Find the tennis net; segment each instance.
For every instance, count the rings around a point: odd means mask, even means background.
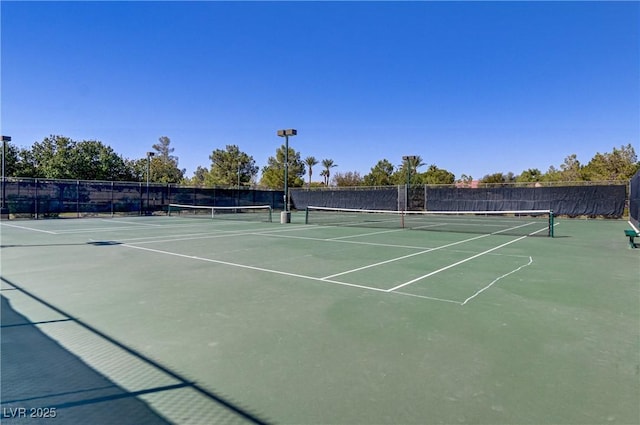
[[[272,222],[272,207],[268,205],[236,206],[206,206],[175,204],[169,204],[167,212],[169,216],[176,216],[194,218],[223,219],[246,221],[253,221]]]
[[[432,231],[524,236],[553,236],[554,218],[552,210],[489,211],[411,211],[373,210],[321,207],[310,206],[306,208],[305,223],[309,224],[381,228],[401,228]]]

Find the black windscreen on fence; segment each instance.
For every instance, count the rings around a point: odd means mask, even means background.
[[[594,185],[590,186],[525,187],[464,188],[449,188],[427,187],[426,194],[426,202],[427,210],[434,211],[503,211],[526,210],[552,210],[557,215],[622,217],[626,198],[626,187],[622,185]]]
[[[408,188],[404,186],[370,187],[312,190],[296,188],[290,190],[293,208],[303,209],[309,206],[382,210],[439,211],[484,211],[553,210],[556,215],[622,217],[627,198],[631,217],[637,224],[640,213],[640,172],[631,179],[631,192],[628,199],[625,185],[584,185],[576,186],[460,188],[451,186],[435,186],[413,185]],[[213,206],[235,206],[268,205],[275,209],[284,209],[284,191],[268,190],[188,187],[169,184],[148,184],[137,182],[114,182],[8,178],[4,185],[3,200],[10,213],[40,217],[57,216],[63,214],[80,216],[94,214],[136,214],[166,210],[168,203],[179,204]]]
[[[630,182],[629,210],[630,220],[637,228],[640,224],[640,169],[632,178]]]
[[[325,189],[319,190],[291,189],[290,194],[294,207],[299,210],[304,209],[308,206],[319,206],[339,208],[369,209],[390,210],[398,210],[398,196],[400,191],[398,186],[390,186],[388,187],[372,188],[348,190],[335,190]],[[404,186],[400,189],[404,195]]]
[[[379,210],[440,211],[506,211],[529,210],[552,210],[556,215],[577,216],[600,216],[616,218],[622,217],[626,199],[626,185],[595,185],[540,187],[513,187],[467,188],[413,185],[408,190],[403,186],[398,187],[345,190],[311,190],[297,189],[290,191],[296,208],[303,209],[309,206]]]
[[[232,189],[188,187],[166,184],[149,184],[134,182],[117,182],[8,178],[4,185],[3,200],[10,214],[32,216],[38,218],[42,217],[71,216],[75,215],[80,216],[96,214],[141,214],[145,212],[164,211],[170,203],[211,206],[235,206],[268,205],[275,209],[282,209],[284,202],[283,191],[243,189]]]

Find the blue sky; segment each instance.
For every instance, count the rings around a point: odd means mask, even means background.
[[[495,172],[521,172],[529,167],[545,171],[574,152],[584,164],[597,153],[631,143],[639,153],[640,129],[640,2],[232,2],[25,2],[1,1],[1,132],[25,148],[53,133],[79,140],[100,140],[128,159],[142,158],[160,136],[167,136],[189,178],[198,165],[210,167],[210,152],[235,143],[262,168],[283,141],[275,133],[280,128],[296,128],[299,134],[289,142],[304,157],[329,158],[339,165],[332,172],[358,171],[364,176],[382,158],[399,166],[403,155],[420,155],[425,163],[476,178]]]

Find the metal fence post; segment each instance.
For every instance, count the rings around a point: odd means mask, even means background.
[[[111,218],[115,217],[114,216],[114,183],[115,182],[111,181],[111,191],[110,202]]]
[[[39,204],[38,193],[38,186],[39,182],[38,179],[35,179],[35,205],[34,203],[35,209],[34,213],[36,221],[39,217],[39,213],[38,215],[39,207],[38,209]]]
[[[79,192],[80,182],[78,179],[76,182],[76,206],[77,218],[80,218],[80,202],[79,197],[80,199]]]

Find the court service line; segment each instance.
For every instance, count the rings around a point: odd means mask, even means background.
[[[485,234],[475,237],[460,241],[434,248],[432,248],[419,252],[400,257],[395,258],[372,264],[358,268],[327,276],[323,278],[331,278],[363,270],[385,264],[401,260],[426,253],[438,250],[463,243],[486,237],[502,233],[530,225],[531,223],[527,223],[522,225],[494,232],[489,234]],[[518,239],[519,240],[548,229],[541,229],[531,233]],[[496,247],[490,251],[497,249]],[[513,240],[509,243],[515,242]],[[398,287],[404,286],[404,284]],[[447,267],[452,267],[453,265]],[[424,276],[423,278],[429,276]],[[393,289],[388,290],[392,291]]]
[[[421,246],[401,245],[369,242],[357,241],[351,241],[338,238],[325,238],[307,237],[301,236],[283,235],[275,234],[253,233],[249,233],[254,235],[278,238],[298,239],[314,241],[327,242],[344,243],[357,245],[374,246],[393,248],[418,249],[417,250],[433,249],[432,248]]]
[[[396,229],[381,231],[374,232],[362,234],[344,236],[331,238],[327,239],[328,240],[339,240],[353,238],[361,237],[366,236],[382,234],[387,233],[397,232],[406,230],[407,229],[400,228]]]
[[[469,257],[429,273],[389,289],[386,291],[391,292],[419,281],[449,269],[457,266],[494,251],[519,241],[524,239],[530,235],[525,235],[518,238],[489,249]],[[541,229],[541,230],[529,234],[532,235],[548,229]]]
[[[202,224],[197,225],[195,224],[184,224],[180,225],[159,225],[152,227],[146,227],[140,226],[134,229],[134,228],[130,226],[110,227],[95,227],[62,231],[58,232],[61,234],[74,234],[96,232],[110,232],[118,230],[137,230],[144,231],[164,229],[174,228],[193,227],[201,227]]]
[[[356,272],[381,265],[382,265],[412,257],[426,253],[442,249],[486,237],[491,236],[491,234],[486,234],[471,238],[432,248],[430,248],[414,253],[394,258],[380,262],[371,264],[354,269],[349,270],[331,275],[326,276],[321,279],[330,279],[338,276]]]
[[[413,249],[418,250],[441,249],[438,247],[432,247],[408,245],[390,244],[370,242],[356,241],[345,240],[336,238],[319,238],[299,236],[285,235],[271,234],[249,233],[250,234],[254,234],[258,236],[263,236],[277,238],[283,238],[307,240],[313,241],[343,243],[351,244],[355,245],[374,246],[389,248]],[[492,254],[490,255],[498,256],[515,257],[528,258],[528,255],[508,254]],[[478,251],[468,250],[450,250],[450,252],[454,252],[466,254],[474,254]]]
[[[165,226],[159,224],[143,223],[133,222],[121,220],[119,220],[116,222],[112,221],[112,219],[101,219],[102,222],[106,222],[112,224],[120,224],[118,223],[130,224],[138,226],[144,226],[159,227],[163,227]]]
[[[6,226],[26,230],[37,232],[40,232],[50,234],[60,234],[56,232],[43,230],[31,228],[23,226],[14,225],[12,224],[2,223],[2,226]]]
[[[267,235],[274,232],[295,231],[300,229],[300,227],[296,228],[291,227],[287,229],[267,230],[257,233],[255,228],[250,231],[241,231],[221,230],[203,235],[200,232],[199,236],[190,237],[193,236],[189,234],[185,235],[176,235],[172,238],[167,238],[159,240],[149,240],[134,243],[138,244],[162,243],[167,242],[184,241],[204,239],[213,239],[217,238],[238,236],[257,235]],[[134,239],[125,239],[129,241]]]
[[[151,252],[173,256],[189,259],[219,264],[234,267],[257,271],[281,275],[315,281],[325,283],[329,283],[358,288],[368,290],[380,292],[389,292],[384,289],[366,286],[331,280],[304,275],[293,273],[269,269],[253,266],[206,258],[182,254],[173,252],[126,244],[119,245],[119,246]]]
[[[533,258],[529,255],[529,262],[495,279],[490,283],[486,286],[482,288],[475,293],[471,296],[464,300],[461,304],[463,307],[467,303],[492,286],[498,281],[505,277],[517,272],[525,267],[530,266],[533,262]]]

